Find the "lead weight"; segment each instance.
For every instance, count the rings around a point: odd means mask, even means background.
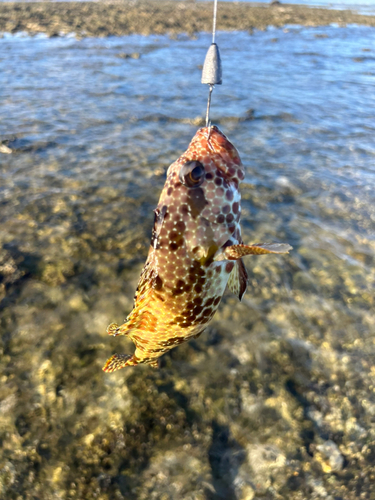
[[[221,60],[219,51],[218,47],[216,43],[212,43],[209,48],[206,55],[202,71],[201,84],[217,85],[222,84],[222,73]]]

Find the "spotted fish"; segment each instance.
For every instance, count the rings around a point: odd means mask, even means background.
[[[241,210],[239,184],[245,177],[244,169],[236,149],[216,126],[198,130],[185,153],[168,168],[166,182],[156,209],[150,248],[147,260],[140,277],[134,300],[134,307],[122,326],[113,323],[107,327],[107,333],[114,336],[126,335],[134,342],[136,349],[133,355],[116,354],[110,357],[103,368],[104,372],[112,372],[124,367],[145,363],[156,367],[160,356],[180,344],[201,334],[215,314],[227,285],[231,291],[241,299],[246,290],[248,278],[242,257],[248,255],[287,253],[292,248],[286,244],[262,244],[244,245],[241,237],[240,218]]]

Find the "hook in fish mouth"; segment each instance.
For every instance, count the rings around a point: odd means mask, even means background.
[[[212,123],[210,120],[208,128],[207,126],[207,143],[212,152],[215,152],[215,148],[214,147],[212,143],[211,145],[210,137],[211,139],[211,134],[212,130],[214,130],[218,128],[214,126],[216,125],[212,125]]]
[[[226,158],[226,154],[231,151],[233,153],[230,153],[236,165],[236,170],[228,171],[220,165],[218,165],[219,170],[223,173],[230,178],[234,176],[238,176],[240,183],[244,177],[244,172],[235,171],[239,168],[241,168],[241,162],[237,151],[226,136],[219,130],[217,126],[211,124],[211,121],[209,126],[201,129],[203,137],[206,137],[207,145],[211,152],[220,157],[222,165],[226,165],[228,161],[228,158]],[[213,132],[217,132],[214,135]]]
[[[212,125],[210,120],[208,128],[207,141],[210,146],[211,146],[210,141],[211,129]]]

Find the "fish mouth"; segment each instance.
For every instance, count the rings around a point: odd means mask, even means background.
[[[228,151],[235,150],[234,146],[231,143],[223,133],[219,130],[217,126],[214,125],[207,127],[205,127],[199,130],[202,134],[207,140],[207,144],[214,152],[219,153],[223,150]]]
[[[196,140],[204,144],[209,152],[219,156],[221,161],[214,161],[217,167],[227,178],[237,177],[241,181],[244,177],[244,173],[242,163],[238,151],[224,134],[219,130],[217,126],[213,125],[212,126],[199,129],[195,136]]]

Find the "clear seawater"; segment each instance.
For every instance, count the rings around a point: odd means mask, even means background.
[[[170,452],[183,471],[178,480],[195,487],[187,470],[191,454],[194,471],[216,466],[212,457],[217,443],[256,468],[259,442],[279,447],[281,457],[292,457],[296,464],[313,458],[300,454],[302,433],[290,422],[298,421],[316,445],[323,439],[336,439],[346,458],[372,441],[371,424],[375,410],[374,386],[375,324],[375,28],[358,26],[306,28],[291,25],[281,29],[216,34],[223,62],[223,85],[213,89],[212,119],[238,148],[247,172],[242,188],[243,230],[245,242],[283,241],[295,247],[289,256],[249,258],[250,288],[242,303],[227,295],[208,333],[166,356],[167,368],[152,376],[147,367],[106,376],[100,368],[112,352],[133,352],[133,345],[125,339],[112,339],[104,333],[109,322],[121,322],[130,310],[137,279],[148,251],[154,212],[168,166],[185,150],[206,111],[207,88],[200,84],[201,65],[211,38],[209,34],[171,39],[166,36],[89,38],[4,35],[0,40],[0,141],[13,152],[0,154],[0,292],[2,435],[12,494],[31,492],[39,499],[37,481],[44,485],[45,498],[66,498],[59,491],[73,491],[67,498],[95,498],[74,493],[72,485],[98,477],[98,488],[120,488],[124,498],[156,498],[160,496],[127,496],[122,464],[135,463],[131,481],[141,489],[160,480],[157,462]],[[100,471],[90,457],[119,426],[131,421],[146,444],[150,464],[137,461],[144,444],[112,449],[127,459],[110,461]],[[155,404],[163,396],[177,430],[179,415],[188,415],[178,436]],[[224,426],[248,452],[245,458],[230,439],[219,441]],[[255,413],[263,424],[253,433],[249,424]],[[344,485],[352,480],[344,474],[335,478]],[[279,471],[293,463],[279,459]],[[146,413],[156,407],[152,421]],[[326,481],[327,492],[336,488]]]

